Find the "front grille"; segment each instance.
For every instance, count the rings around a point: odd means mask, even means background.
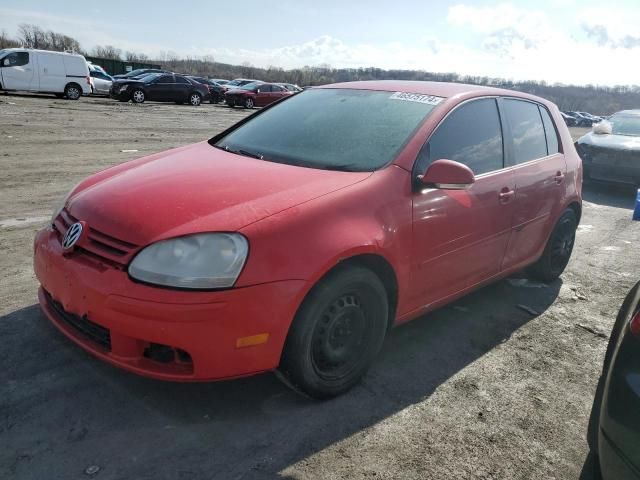
[[[49,307],[54,311],[58,319],[72,328],[83,337],[97,344],[107,351],[111,351],[111,339],[109,330],[99,325],[92,322],[85,316],[81,316],[67,312],[60,303],[53,299],[49,293],[45,291],[45,295]]]
[[[124,268],[128,263],[138,247],[137,245],[124,241],[94,229],[89,224],[89,230],[86,240],[82,241],[78,246],[78,250],[100,259],[119,268]],[[58,233],[60,241],[70,226],[78,220],[74,217],[64,208],[54,221],[53,226]]]

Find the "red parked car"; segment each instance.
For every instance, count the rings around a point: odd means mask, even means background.
[[[76,186],[53,215],[51,225],[36,234],[34,252],[40,303],[48,318],[70,339],[103,360],[137,373],[164,380],[201,381],[225,379],[278,369],[298,388],[319,399],[340,394],[359,382],[380,349],[389,328],[415,318],[484,285],[527,267],[533,276],[549,283],[559,276],[569,261],[581,212],[582,165],[556,105],[520,92],[449,83],[377,81],[337,84],[306,90],[255,114],[207,141],[141,158],[97,173]]]
[[[290,91],[281,85],[269,83],[257,82],[253,82],[239,87],[235,89],[229,90],[225,93],[225,101],[229,107],[240,106],[250,109],[255,106],[259,107],[263,107],[283,98],[294,94],[295,92]]]

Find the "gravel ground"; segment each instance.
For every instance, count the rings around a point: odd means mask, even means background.
[[[247,114],[220,106],[135,105],[94,98],[71,102],[40,96],[0,96],[0,248],[0,297],[0,365],[0,478],[29,479],[233,479],[246,478],[577,479],[591,479],[584,432],[610,329],[622,299],[638,278],[640,224],[630,222],[634,190],[602,185],[585,185],[585,205],[574,256],[562,279],[546,286],[515,278],[502,281],[391,332],[379,359],[361,385],[343,397],[321,403],[293,394],[270,374],[229,382],[206,384],[172,384],[141,378],[104,365],[70,343],[49,324],[36,305],[36,281],[32,272],[31,245],[34,232],[47,221],[54,203],[80,179],[99,169],[146,154],[205,139]]]

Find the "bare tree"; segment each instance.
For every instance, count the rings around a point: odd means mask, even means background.
[[[0,31],[0,49],[9,48],[14,48],[19,47],[21,46],[20,42],[16,39],[12,38],[10,38],[5,30],[1,30],[3,31]]]
[[[126,51],[125,54],[125,60],[129,62],[146,62],[150,59],[149,58],[146,54],[135,52],[130,51]]]
[[[36,25],[23,23],[19,25],[19,35],[18,39],[24,48],[46,49],[48,45],[46,38],[46,33],[43,29]]]
[[[93,56],[108,59],[121,60],[121,54],[122,50],[111,45],[107,45],[103,46],[98,45],[93,48],[92,53]]]

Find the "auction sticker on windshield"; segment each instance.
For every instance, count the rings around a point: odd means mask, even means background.
[[[414,102],[427,104],[432,105],[437,105],[442,102],[443,98],[435,96],[429,95],[418,94],[402,92],[395,92],[388,98],[395,100],[409,101]]]

